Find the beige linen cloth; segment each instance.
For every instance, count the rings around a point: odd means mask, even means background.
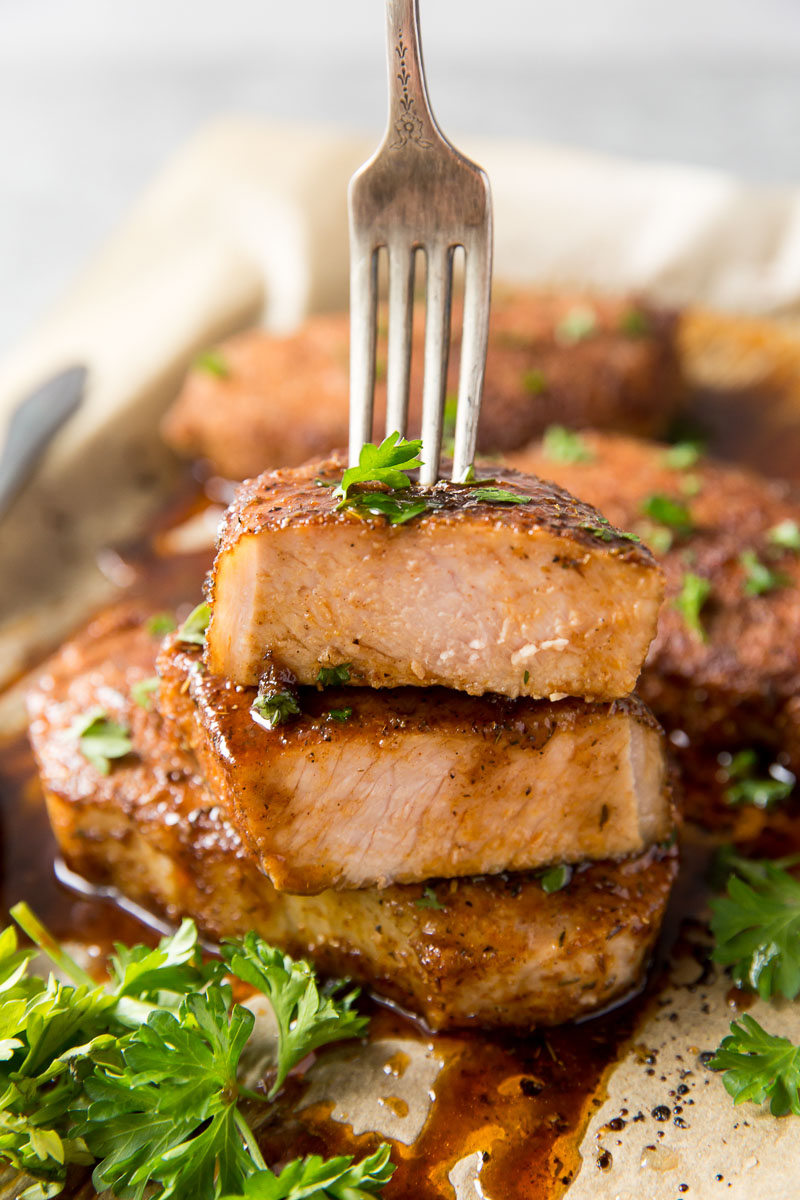
[[[14,675],[34,651],[57,641],[113,588],[96,557],[111,541],[134,534],[176,477],[177,465],[158,440],[157,423],[194,354],[204,345],[252,321],[287,329],[310,311],[345,306],[347,297],[346,183],[371,148],[364,140],[320,130],[229,121],[212,126],[187,146],[138,203],[129,219],[51,314],[0,367],[0,437],[12,408],[29,389],[66,364],[83,361],[92,372],[87,402],[50,448],[35,477],[0,527],[0,679]],[[535,284],[561,283],[610,290],[637,290],[669,303],[705,305],[742,313],[790,314],[800,309],[800,190],[756,190],[719,173],[610,159],[541,145],[459,139],[458,144],[489,170],[496,206],[496,278]],[[724,976],[700,993],[687,987],[698,970],[690,961],[687,979],[674,975],[638,1039],[657,1055],[659,1072],[650,1079],[634,1052],[624,1057],[608,1082],[608,1099],[592,1118],[581,1148],[584,1166],[569,1191],[570,1200],[673,1200],[682,1184],[691,1196],[751,1200],[799,1195],[800,1119],[776,1120],[756,1107],[734,1110],[718,1076],[705,1071],[698,1054],[717,1045],[730,1020]],[[411,1142],[423,1124],[440,1065],[433,1048],[405,1047],[419,1058],[407,1077],[416,1081],[404,1130],[387,1127],[386,1109],[378,1106],[384,1061],[397,1047],[381,1043],[353,1071],[345,1050],[322,1059],[312,1080],[313,1094],[336,1096],[334,1118]],[[685,1128],[631,1123],[624,1134],[609,1135],[608,1119],[665,1103],[686,1077],[692,1089]],[[458,1200],[484,1196],[479,1179],[483,1155],[505,1131],[489,1129],[482,1144],[456,1164],[449,1176]],[[800,1007],[757,1005],[752,1012],[773,1031],[800,1038]],[[606,1176],[594,1165],[607,1150],[615,1166]],[[17,711],[7,704],[0,725]]]

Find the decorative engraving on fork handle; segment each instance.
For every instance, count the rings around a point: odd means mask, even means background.
[[[400,85],[401,91],[399,102],[400,113],[394,123],[394,129],[398,136],[396,141],[390,143],[390,149],[398,149],[411,142],[424,149],[430,148],[433,144],[422,136],[423,122],[416,113],[414,96],[409,94],[409,87],[412,77],[406,62],[408,47],[405,43],[402,27],[399,31],[398,42],[394,49],[399,62],[396,79]]]

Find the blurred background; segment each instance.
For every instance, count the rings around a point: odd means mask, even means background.
[[[0,0],[0,355],[47,309],[169,156],[203,124],[220,115],[242,115],[325,124],[379,134],[384,122],[383,0],[224,0],[138,0],[132,5],[99,0]],[[768,186],[800,181],[800,9],[799,0],[573,0],[568,4],[547,0],[421,0],[421,20],[432,101],[441,123],[457,142],[459,131],[557,142],[625,156],[717,168]]]

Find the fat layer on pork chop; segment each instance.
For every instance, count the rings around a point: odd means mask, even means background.
[[[666,574],[666,599],[638,689],[668,730],[682,732],[694,744],[716,752],[755,745],[781,752],[796,774],[800,769],[800,496],[795,486],[764,478],[751,471],[688,452],[637,439],[588,432],[580,436],[584,452],[578,461],[565,461],[539,442],[511,458],[518,468],[543,474],[598,508],[611,521],[637,531],[651,545]]]
[[[242,485],[225,519],[210,584],[211,622],[207,636],[207,661],[212,672],[241,684],[258,684],[268,654],[278,667],[290,670],[301,684],[315,684],[321,668],[348,664],[349,683],[375,688],[439,685],[473,694],[493,692],[507,696],[617,698],[632,692],[654,630],[663,587],[660,573],[649,551],[611,527],[596,511],[549,483],[505,469],[479,468],[475,482],[403,490],[403,500],[427,502],[429,510],[400,525],[352,508],[339,509],[333,485],[341,479],[345,463],[335,457],[292,470],[267,473]],[[523,504],[494,500],[498,492],[524,499]]]
[[[423,1017],[432,1028],[550,1025],[585,1015],[624,996],[639,985],[659,929],[676,868],[675,851],[656,847],[635,858],[578,867],[567,886],[548,895],[535,875],[524,873],[300,896],[276,892],[236,832],[222,798],[209,789],[192,754],[174,740],[156,705],[145,708],[131,699],[131,689],[153,675],[155,644],[132,613],[109,613],[55,657],[30,697],[31,734],[45,789],[50,817],[63,857],[73,871],[175,921],[191,915],[209,939],[240,935],[252,929],[292,954],[309,956],[324,973],[350,976]],[[111,762],[106,775],[84,757],[74,723],[98,707],[130,731],[132,753]]]
[[[275,728],[265,728],[252,708],[258,694],[200,670],[197,650],[169,638],[159,657],[160,711],[176,723],[182,740],[194,751],[216,795],[220,796],[274,885],[281,890],[312,893],[332,887],[350,888],[541,867],[551,863],[604,859],[635,853],[668,836],[671,825],[661,730],[637,698],[594,704],[568,698],[557,703],[492,696],[476,697],[440,688],[371,689],[351,688],[302,689],[298,698],[301,712]]]

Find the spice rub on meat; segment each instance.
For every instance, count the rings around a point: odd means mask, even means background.
[[[680,453],[659,444],[618,436],[589,433],[582,434],[582,461],[559,461],[539,442],[509,459],[520,469],[543,474],[595,506],[611,521],[637,531],[652,545],[665,572],[667,597],[638,689],[668,731],[683,730],[693,744],[715,752],[753,746],[781,751],[795,774],[800,771],[800,496],[791,485],[766,479],[740,467]],[[671,511],[659,498],[679,504],[685,512]]]
[[[481,452],[515,449],[540,433],[552,421],[581,426],[589,422],[599,427],[660,435],[682,403],[684,389],[679,372],[673,315],[637,300],[505,291],[495,287],[478,443]],[[310,457],[323,455],[347,442],[349,397],[349,316],[345,313],[312,316],[297,332],[281,338],[258,329],[238,334],[198,360],[164,423],[165,439],[182,454],[209,459],[219,473],[237,479],[255,475],[268,468],[297,466]],[[424,321],[417,318],[414,331],[409,436],[416,436],[420,427]],[[460,319],[455,312],[449,391],[457,390]],[[376,386],[376,428],[383,428],[386,384],[380,369]]]
[[[655,627],[662,594],[662,577],[649,551],[609,526],[597,512],[551,484],[504,468],[480,468],[472,484],[438,483],[432,490],[413,486],[402,493],[405,499],[426,501],[430,510],[401,525],[338,507],[333,485],[341,479],[345,463],[337,456],[293,470],[270,472],[241,486],[224,522],[210,587],[212,615],[207,637],[207,661],[212,672],[242,684],[257,684],[267,654],[304,684],[315,684],[321,667],[349,663],[350,683],[374,688],[439,685],[474,694],[494,692],[508,696],[616,698],[632,692]],[[478,485],[492,476],[494,486],[526,499],[525,503],[498,503]]]
[[[300,714],[274,729],[265,729],[250,712],[257,693],[197,669],[199,651],[168,638],[158,659],[160,710],[175,723],[178,737],[195,753],[207,779],[275,887],[309,894],[332,887],[352,888],[529,869],[555,863],[614,858],[640,851],[669,835],[672,819],[666,788],[661,730],[636,698],[591,705],[569,698],[558,703],[471,696],[439,688],[383,690],[337,687],[299,692]]]
[[[432,1028],[547,1025],[573,1019],[623,997],[639,984],[658,931],[676,868],[674,851],[655,847],[637,857],[579,867],[563,890],[547,894],[534,874],[515,874],[300,896],[276,892],[236,833],[222,797],[212,794],[192,754],[175,742],[159,712],[157,692],[149,708],[131,700],[131,687],[153,675],[156,644],[139,622],[140,614],[110,613],[55,656],[30,698],[32,740],[42,775],[52,824],[67,866],[96,884],[116,888],[129,898],[174,920],[191,915],[210,939],[239,935],[251,929],[293,954],[310,956],[324,973],[348,975],[421,1015]],[[105,776],[83,756],[73,723],[97,706],[130,731],[132,753],[113,762]]]

